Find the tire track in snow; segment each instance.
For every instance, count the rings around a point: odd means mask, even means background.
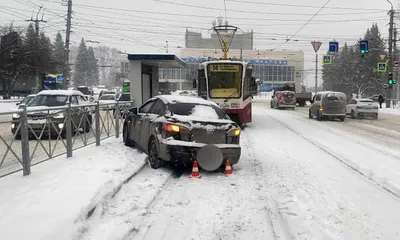
[[[142,218],[148,213],[150,209],[157,200],[159,195],[170,185],[180,178],[182,172],[177,172],[170,169],[163,169],[153,170],[148,164],[144,164],[137,172],[130,177],[120,186],[106,197],[88,212],[86,220],[82,224],[79,234],[75,239],[122,239],[128,235],[138,231]]]
[[[278,204],[277,204],[276,200],[272,199],[271,194],[267,194],[266,199],[268,203],[267,209],[265,209],[267,219],[273,231],[274,236],[275,240],[280,239],[292,239],[288,222],[283,219],[280,213],[277,209]],[[241,137],[242,145],[245,146],[249,156],[248,159],[252,161],[252,165],[254,173],[256,174],[259,180],[260,185],[262,192],[268,193],[270,190],[265,188],[265,185],[269,186],[269,183],[263,178],[264,174],[262,165],[263,165],[261,161],[254,156],[251,148],[247,144],[249,140],[248,139],[244,130]],[[271,215],[280,215],[280,223],[282,228],[278,228],[281,226],[274,226]],[[279,234],[279,239],[278,237]]]
[[[348,135],[334,131],[333,130],[330,126],[324,125],[323,126],[324,128],[330,132],[335,134],[351,140],[361,146],[369,148],[374,150],[382,154],[392,158],[396,159],[400,161],[400,157],[399,156],[389,152],[386,152],[370,144],[363,143],[359,141],[355,140]],[[307,118],[301,118],[298,114],[294,112],[292,112],[288,113],[294,116],[298,118],[297,119],[303,122],[309,123],[309,119]],[[359,127],[357,128],[365,132],[366,130]],[[389,136],[391,138],[398,141],[399,140],[398,138],[394,138]],[[366,124],[362,124],[369,127],[371,127],[370,126]],[[344,130],[339,128],[340,132]],[[381,136],[384,136],[380,134],[378,134]],[[376,131],[373,132],[377,133]]]
[[[368,182],[373,183],[389,194],[397,198],[398,199],[400,199],[400,189],[387,181],[379,182],[374,179],[366,173],[359,169],[359,167],[351,161],[334,153],[334,152],[312,140],[308,138],[302,134],[270,114],[268,113],[267,113],[269,117],[270,117],[283,126],[292,132],[305,140],[330,156],[334,159],[341,163],[349,169],[356,173],[365,178]]]

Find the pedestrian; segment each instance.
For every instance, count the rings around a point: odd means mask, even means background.
[[[383,95],[379,95],[378,100],[380,107],[381,109],[382,107],[382,105],[384,101],[384,99]]]

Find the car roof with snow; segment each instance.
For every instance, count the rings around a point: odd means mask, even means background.
[[[172,104],[177,103],[189,103],[196,104],[209,105],[218,106],[217,104],[211,101],[206,100],[199,97],[191,96],[171,95],[159,95],[153,98],[158,98],[161,100],[165,103],[168,104],[168,103]]]
[[[36,95],[64,95],[69,96],[76,95],[85,96],[82,92],[75,90],[44,90],[40,92]]]

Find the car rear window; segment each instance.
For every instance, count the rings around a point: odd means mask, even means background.
[[[283,92],[282,96],[283,94],[283,97],[291,98],[295,96],[296,95],[292,92]]]
[[[345,100],[343,95],[339,94],[331,93],[327,95],[326,98],[329,101],[343,101]]]
[[[169,104],[168,107],[169,111],[174,114],[184,116],[191,116],[204,118],[219,119],[227,119],[227,117],[225,113],[219,108],[215,106],[199,104],[189,103],[177,103],[173,104]]]

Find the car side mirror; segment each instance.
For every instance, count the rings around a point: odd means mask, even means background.
[[[20,105],[20,103],[16,103],[16,106]]]
[[[193,79],[193,88],[197,88],[197,83],[196,79]]]
[[[313,104],[314,103],[314,99],[311,99],[310,102],[311,103]]]
[[[275,98],[275,95],[270,96],[273,98]]]
[[[139,110],[135,107],[130,109],[129,108],[129,112],[135,115],[137,115],[138,111]]]

